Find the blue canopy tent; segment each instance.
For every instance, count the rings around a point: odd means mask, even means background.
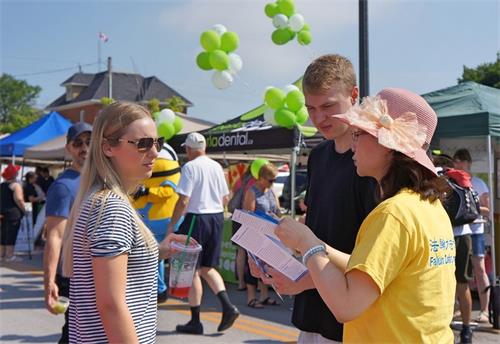
[[[24,128],[23,128],[0,140],[0,156],[5,157],[10,157],[23,156],[25,149],[65,134],[71,125],[71,122],[63,117],[58,112],[51,112],[35,122]]]

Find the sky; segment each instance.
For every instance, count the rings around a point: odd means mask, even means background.
[[[78,70],[79,63],[84,72],[98,72],[98,32],[104,32],[110,39],[101,45],[102,62],[111,55],[115,71],[140,73],[145,76],[156,76],[195,104],[188,111],[189,115],[218,123],[235,117],[261,104],[266,86],[283,87],[300,77],[309,63],[315,58],[327,53],[336,53],[349,57],[358,71],[358,0],[295,0],[296,9],[310,26],[313,40],[309,46],[300,46],[295,39],[282,47],[271,42],[272,22],[264,13],[265,0],[223,0],[93,1],[44,1],[0,0],[0,72],[11,74],[43,89],[35,105],[43,108],[62,94],[65,89],[59,85]],[[500,48],[500,2],[496,0],[369,0],[369,45],[370,95],[388,86],[409,89],[420,94],[455,85],[463,70],[463,66],[474,67],[482,63],[494,61]],[[216,24],[222,24],[239,35],[240,45],[236,51],[243,59],[243,67],[230,87],[224,90],[217,90],[211,83],[212,71],[202,71],[195,64],[196,55],[202,51],[199,41],[200,34]]]

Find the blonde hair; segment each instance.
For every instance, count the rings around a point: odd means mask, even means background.
[[[313,93],[322,93],[330,90],[335,82],[340,82],[341,83],[345,92],[350,95],[352,90],[356,85],[356,74],[353,66],[350,60],[343,56],[334,54],[329,54],[321,56],[313,61],[307,68],[304,74],[302,84],[304,92]]]
[[[278,172],[278,170],[275,165],[271,163],[266,163],[268,164],[263,165],[259,171],[259,178],[274,178],[277,176]]]
[[[107,106],[96,118],[91,136],[91,143],[87,157],[82,170],[79,191],[73,204],[71,212],[67,223],[63,241],[63,272],[65,276],[71,277],[73,273],[73,242],[75,226],[83,204],[93,191],[97,190],[92,197],[92,208],[98,199],[101,204],[97,222],[98,224],[107,200],[112,193],[117,195],[132,206],[124,186],[111,160],[104,154],[102,146],[106,142],[112,146],[119,145],[118,139],[125,133],[128,126],[136,120],[151,117],[147,109],[137,104],[124,102],[116,102]],[[139,232],[148,248],[153,248],[156,242],[152,234],[134,210],[133,217],[139,228]]]

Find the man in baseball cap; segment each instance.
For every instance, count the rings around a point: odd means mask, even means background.
[[[57,314],[54,308],[59,296],[69,297],[69,278],[63,277],[60,261],[60,254],[63,243],[64,230],[74,201],[78,192],[80,181],[80,172],[86,159],[90,144],[92,128],[90,124],[83,122],[79,122],[72,125],[67,132],[67,140],[66,149],[72,158],[72,162],[69,168],[62,172],[59,176],[51,185],[48,190],[46,198],[46,211],[47,237],[44,252],[44,282],[46,307],[52,314]],[[68,311],[65,312],[65,323],[62,329],[62,335],[58,343],[69,343],[68,318]]]
[[[205,150],[206,146],[206,141],[204,136],[199,133],[195,132],[193,132],[188,135],[185,141],[181,146],[190,148],[194,150]]]

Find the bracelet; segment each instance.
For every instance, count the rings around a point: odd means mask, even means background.
[[[308,249],[305,253],[302,258],[302,262],[305,266],[306,265],[308,260],[314,255],[321,252],[325,252],[326,254],[326,247],[322,244],[320,245],[314,246]]]

